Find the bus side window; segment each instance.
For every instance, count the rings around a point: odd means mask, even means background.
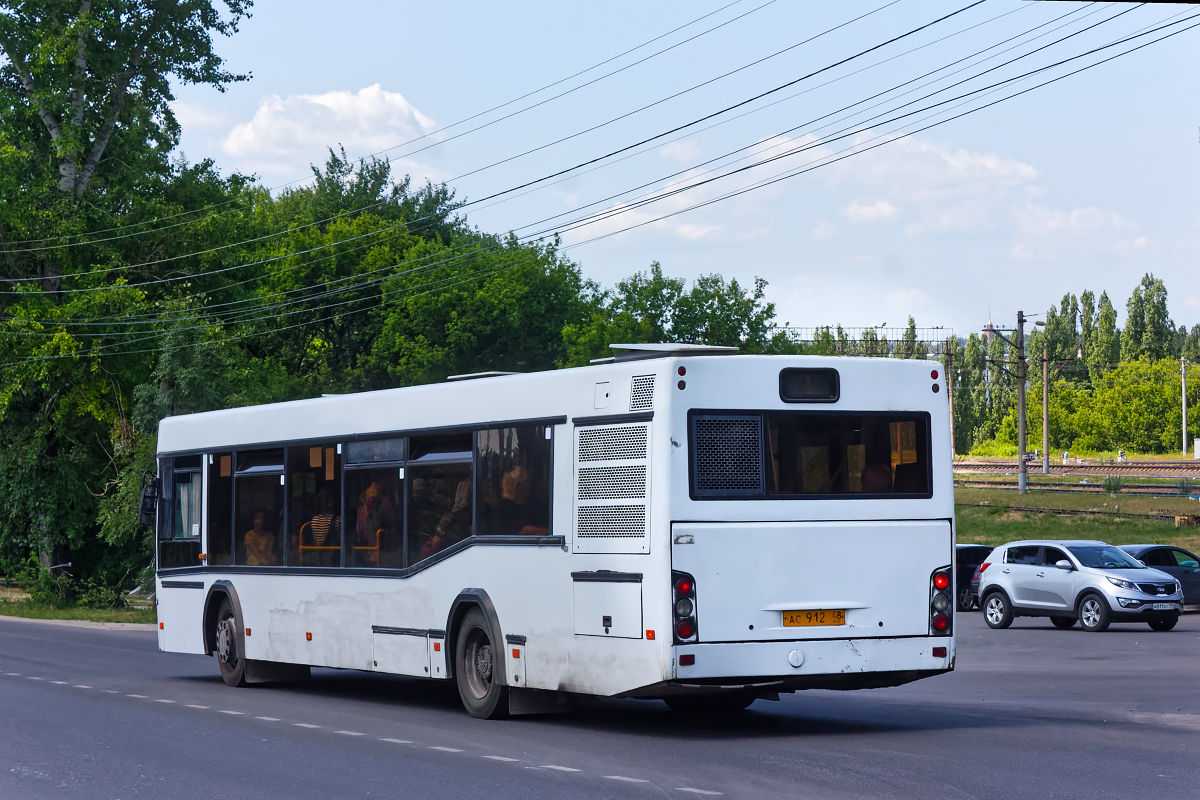
[[[234,483],[236,548],[234,553],[235,563],[250,566],[276,566],[282,564],[282,530],[284,514],[284,454],[282,449],[241,452],[236,453]]]
[[[287,450],[288,521],[287,541],[289,566],[337,567],[341,564],[342,533],[341,514],[341,458],[334,444],[325,445],[292,447]]]
[[[212,453],[208,457],[208,499],[206,520],[207,534],[206,555],[208,564],[222,566],[232,564],[232,531],[231,527],[232,516],[233,484],[232,469],[233,453]]]
[[[171,510],[160,520],[159,545],[159,568],[166,569],[170,568],[200,566],[199,555],[201,551],[201,456],[187,456],[174,458],[172,466],[164,470],[164,486],[168,487],[161,502]]]
[[[477,433],[479,495],[476,499],[476,521],[479,535],[548,535],[550,531],[550,500],[552,440],[547,437],[547,426],[527,426],[484,430]]]
[[[414,437],[410,440],[410,457],[407,470],[407,529],[408,564],[417,563],[472,535],[472,439],[470,433],[450,436]]]

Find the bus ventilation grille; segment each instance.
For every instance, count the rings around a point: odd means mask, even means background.
[[[761,494],[764,490],[763,485],[764,477],[761,417],[757,416],[740,417],[724,416],[698,416],[693,418],[694,464],[694,487],[697,495],[714,494]]]
[[[653,394],[655,382],[655,375],[634,376],[632,380],[630,411],[638,411],[651,410],[653,406]]]
[[[646,525],[646,508],[642,505],[614,505],[612,506],[596,506],[582,507],[578,509],[578,537],[627,538],[644,538]]]
[[[581,429],[579,434],[578,461],[583,462],[621,460],[638,460],[647,458],[648,427],[644,425]]]
[[[610,499],[645,499],[647,475],[645,465],[597,467],[580,468],[578,472],[578,499],[583,500]]]
[[[622,553],[637,554],[649,552],[649,436],[651,424],[646,422],[576,428],[576,474],[574,551],[582,553]]]

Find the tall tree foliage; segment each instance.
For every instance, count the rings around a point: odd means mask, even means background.
[[[58,176],[57,189],[74,204],[79,204],[117,129],[138,130],[146,145],[167,153],[177,140],[179,128],[168,102],[173,100],[169,80],[212,85],[219,89],[248,77],[228,72],[213,49],[212,34],[231,35],[252,6],[252,0],[220,0],[221,10],[209,0],[182,0],[166,3],[143,0],[43,0],[39,2],[7,2],[0,6],[0,48],[8,61],[0,67],[0,88],[6,108],[23,107],[41,123]]]

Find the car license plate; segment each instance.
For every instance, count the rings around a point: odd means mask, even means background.
[[[816,609],[810,610],[786,611],[782,612],[783,626],[797,626],[845,625],[845,609]]]
[[[1172,603],[1152,603],[1152,610],[1174,610],[1176,605]]]

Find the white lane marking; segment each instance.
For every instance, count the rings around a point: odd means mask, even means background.
[[[723,795],[723,792],[712,791],[689,787],[676,787],[676,790],[686,792],[703,795]]]
[[[69,682],[63,681],[50,681],[51,683],[59,685],[65,685]]]
[[[464,752],[460,749],[457,749],[448,747],[436,746],[432,746],[428,748],[431,749],[446,752],[454,752],[452,753]]]
[[[44,679],[42,677],[28,676],[30,680],[35,680],[39,681]]]
[[[579,772],[580,770],[573,768],[563,766],[555,765],[542,765],[541,768],[567,772]]]
[[[640,783],[649,782],[648,780],[628,777],[624,776],[610,775],[608,776],[604,776],[605,778],[619,781]]]
[[[116,694],[120,693],[116,690],[106,689],[101,689],[100,691],[104,693]]]
[[[85,689],[91,689],[92,687],[88,685],[74,685],[73,689],[74,688]]]
[[[177,701],[172,700],[168,699],[156,699],[155,702],[169,704],[173,704],[177,702]]]
[[[264,721],[280,721],[280,719],[272,717],[264,716],[258,716],[254,718],[256,719]]]
[[[381,738],[380,741],[383,741],[396,744],[410,744],[413,742],[409,740],[401,740],[393,738]]]
[[[361,736],[365,734],[353,731],[343,730],[335,730],[334,733],[339,734],[351,736]]]
[[[11,672],[7,672],[6,675],[11,676],[18,676],[19,678],[20,674],[19,673]]]
[[[191,708],[208,710],[206,709],[210,708],[208,706],[200,705],[188,704],[187,707]]]
[[[482,756],[484,758],[497,761],[506,762],[514,762],[518,761],[518,759],[492,755]]]
[[[313,724],[303,723],[293,723],[294,726],[305,728],[312,729],[320,728],[322,726]]]
[[[125,696],[138,699],[146,699],[147,697],[148,696],[137,694],[128,694]]]
[[[219,713],[231,715],[243,715],[245,712],[230,710],[220,710]]]

